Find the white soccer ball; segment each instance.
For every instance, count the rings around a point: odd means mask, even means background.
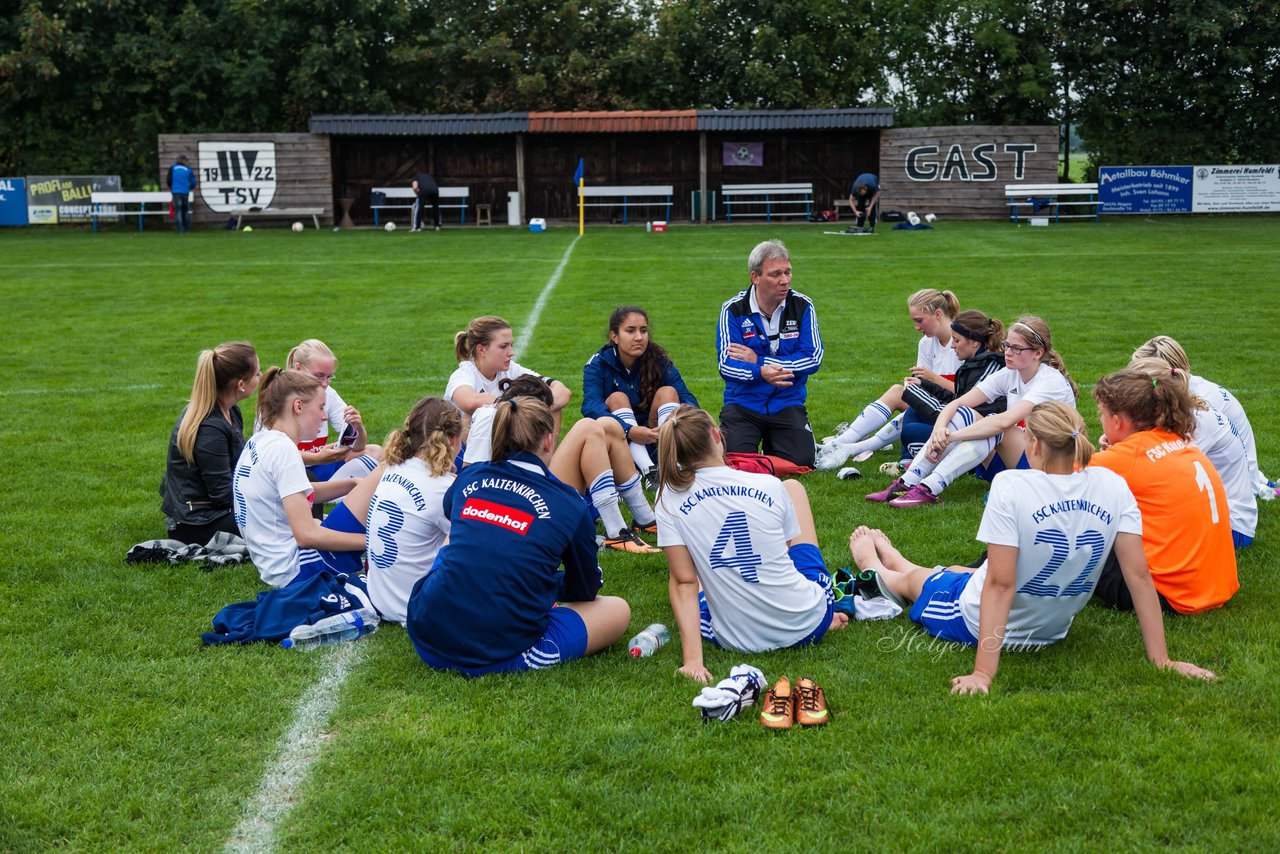
[[[296,233],[300,233],[304,231],[304,227],[303,222],[297,221],[292,224],[292,231]]]
[[[383,228],[388,232],[393,232],[396,230],[396,226],[394,222],[387,222]]]
[[[913,211],[908,213],[908,220],[910,224],[914,226],[920,224],[920,217]]]
[[[925,221],[928,223],[932,223],[936,221],[937,217],[934,213],[928,213],[925,217]]]

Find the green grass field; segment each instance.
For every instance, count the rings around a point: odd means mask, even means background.
[[[318,758],[273,838],[279,850],[818,850],[904,848],[937,850],[1280,849],[1277,625],[1280,506],[1263,504],[1257,544],[1240,555],[1241,592],[1220,612],[1167,621],[1170,653],[1218,671],[1218,684],[1195,684],[1147,665],[1134,618],[1087,607],[1067,640],[1041,652],[1006,655],[991,697],[952,698],[948,678],[972,667],[972,653],[934,644],[903,620],[855,624],[812,649],[748,657],[767,677],[813,675],[826,689],[835,720],[823,730],[770,734],[749,718],[704,727],[689,704],[698,687],[678,675],[679,644],[636,662],[620,648],[552,671],[468,681],[423,667],[399,626],[350,645],[303,656],[266,645],[205,649],[198,637],[221,606],[253,597],[262,587],[251,566],[217,571],[123,564],[129,545],[164,534],[157,493],[168,435],[188,393],[198,350],[225,340],[250,339],[268,366],[304,337],[324,338],[341,359],[335,384],[377,436],[392,428],[421,394],[440,394],[453,367],[451,335],[476,314],[499,313],[520,329],[577,232],[460,228],[424,235],[383,231],[134,233],[122,226],[105,232],[29,230],[0,233],[0,287],[7,329],[0,343],[3,584],[9,604],[0,608],[0,851],[222,850],[272,765],[301,698],[339,664],[350,672],[314,750]],[[757,240],[780,235],[792,249],[796,288],[815,298],[826,348],[825,367],[810,383],[810,414],[819,437],[901,377],[916,353],[904,298],[922,285],[953,289],[965,305],[1011,320],[1026,312],[1046,317],[1072,375],[1086,388],[1154,333],[1172,334],[1186,346],[1196,371],[1234,390],[1250,413],[1264,471],[1280,476],[1280,401],[1271,348],[1280,312],[1280,248],[1275,217],[1126,219],[1035,229],[1002,223],[940,223],[932,233],[884,232],[871,239],[824,235],[822,226],[675,227],[663,236],[635,228],[594,228],[576,244],[520,361],[579,387],[582,363],[602,342],[610,309],[639,302],[706,408],[720,408],[713,335],[719,304],[746,283],[745,257]],[[984,484],[965,478],[946,492],[947,506],[899,512],[861,498],[888,480],[876,472],[882,451],[854,484],[820,473],[806,477],[827,562],[846,566],[848,533],[859,523],[881,527],[918,563],[972,561]],[[604,555],[606,589],[633,604],[633,628],[671,620],[663,558]],[[708,667],[722,677],[742,656],[707,650]],[[1096,412],[1086,391],[1079,406],[1096,435]]]

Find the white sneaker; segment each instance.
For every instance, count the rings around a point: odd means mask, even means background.
[[[848,451],[844,446],[833,444],[824,444],[817,449],[815,467],[819,470],[834,470],[840,467],[848,457]]]

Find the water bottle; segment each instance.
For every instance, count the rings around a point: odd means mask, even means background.
[[[670,633],[666,626],[654,623],[650,625],[630,640],[628,644],[630,657],[635,658],[651,656],[658,648],[668,643],[670,639]]]
[[[361,608],[354,611],[339,613],[320,620],[313,624],[296,626],[291,632],[289,636],[281,641],[282,647],[302,651],[310,651],[321,646],[355,639],[378,630],[379,618],[373,608]]]

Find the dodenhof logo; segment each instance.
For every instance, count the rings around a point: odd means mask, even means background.
[[[224,213],[246,208],[264,208],[270,205],[277,187],[276,151],[274,141],[201,141],[198,146],[199,190],[202,198],[211,210]]]

